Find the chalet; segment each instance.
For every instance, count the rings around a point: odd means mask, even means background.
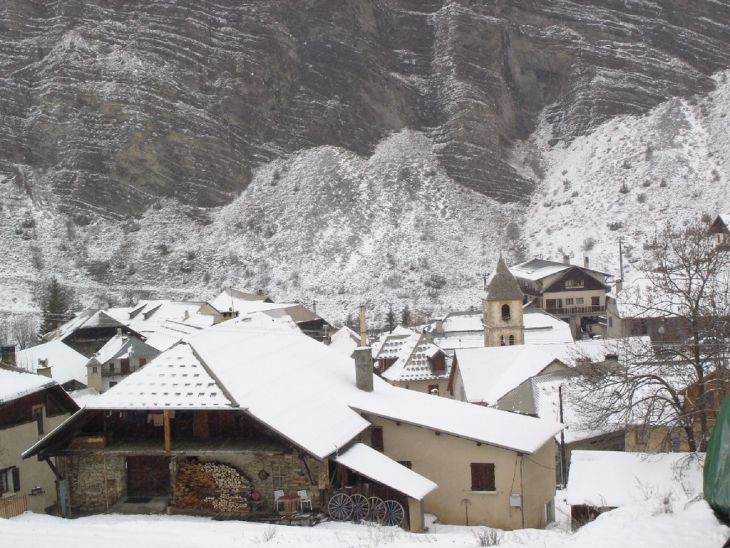
[[[160,351],[132,335],[124,335],[120,329],[115,337],[109,340],[85,365],[88,386],[95,389],[100,394],[119,383],[125,377],[143,367],[150,361],[160,354]]]
[[[121,329],[123,333],[128,335],[132,334],[143,339],[141,335],[117,320],[104,311],[91,308],[83,311],[76,317],[43,336],[47,342],[57,340],[61,341],[79,353],[89,358],[103,347]]]
[[[11,517],[27,510],[39,513],[50,510],[57,500],[57,496],[53,462],[21,460],[21,453],[67,419],[79,408],[56,381],[47,377],[11,368],[0,368],[0,517]]]
[[[416,333],[406,328],[400,326],[383,339],[374,358],[374,366],[375,372],[388,382],[398,387],[415,390],[433,395],[445,394],[452,359],[444,353],[439,347],[433,344],[427,335]]]
[[[570,323],[575,338],[580,338],[584,335],[603,334],[602,327],[606,309],[606,294],[609,289],[607,282],[607,274],[588,268],[588,261],[586,257],[584,266],[571,265],[568,261],[562,263],[539,259],[534,259],[510,268],[525,296],[525,300],[559,318]]]
[[[256,314],[237,318],[190,336],[91,402],[49,436],[31,447],[23,457],[57,458],[59,477],[70,485],[68,496],[72,515],[103,512],[132,497],[160,497],[171,504],[170,511],[193,510],[206,503],[212,508],[229,508],[227,500],[243,515],[254,507],[252,493],[261,493],[269,509],[279,509],[279,492],[299,501],[298,491],[335,518],[346,518],[367,507],[363,501],[382,499],[385,523],[405,523],[412,530],[422,530],[424,510],[436,514],[444,523],[480,523],[502,528],[543,527],[551,518],[555,491],[553,435],[562,427],[556,423],[467,404],[391,386],[373,374],[371,348],[358,347],[354,360],[302,334],[291,319]],[[201,495],[201,468],[219,470],[221,466],[235,477],[236,493],[224,496],[219,488]],[[470,501],[468,519],[464,512],[464,499]]]
[[[730,241],[730,214],[720,214],[715,219],[710,226],[707,234],[713,237],[717,246],[722,246],[727,245]]]

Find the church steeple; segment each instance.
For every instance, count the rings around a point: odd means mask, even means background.
[[[516,279],[509,270],[500,254],[495,273],[491,281],[486,297],[483,301],[484,346],[491,346],[520,345],[524,344],[524,325],[522,308],[524,295]]]

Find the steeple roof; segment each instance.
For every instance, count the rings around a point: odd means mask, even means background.
[[[508,269],[501,255],[500,254],[495,273],[490,283],[487,296],[487,300],[491,301],[500,300],[517,300],[522,301],[524,296],[515,277]]]

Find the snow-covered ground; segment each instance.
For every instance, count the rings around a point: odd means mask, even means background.
[[[138,516],[104,515],[70,520],[29,513],[9,520],[0,520],[0,546],[26,548],[46,548],[51,544],[56,548],[158,548],[170,546],[177,548],[199,548],[206,545],[221,548],[266,545],[283,547],[362,548],[379,546],[396,548],[427,545],[433,547],[480,546],[479,538],[485,528],[454,526],[431,523],[427,534],[410,534],[400,529],[349,523],[323,523],[311,528],[278,526],[229,521],[219,522],[203,518],[176,516]],[[551,530],[526,530],[496,533],[502,538],[498,546],[551,548],[572,547],[670,548],[721,547],[730,534],[730,529],[718,522],[705,502],[677,502],[668,507],[651,500],[626,506],[603,515],[574,533],[565,532],[566,510],[557,510],[563,523]]]

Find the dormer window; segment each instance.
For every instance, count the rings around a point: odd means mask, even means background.
[[[503,321],[509,321],[511,316],[510,313],[510,309],[509,305],[505,304],[506,305],[503,305],[501,309],[502,313],[502,317]]]

